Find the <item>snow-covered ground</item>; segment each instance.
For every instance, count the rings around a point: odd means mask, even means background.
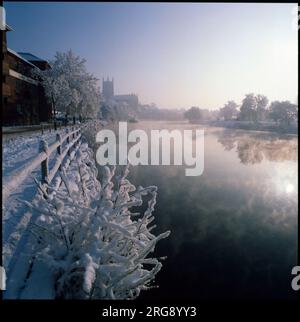
[[[11,257],[20,240],[22,233],[26,226],[30,216],[24,207],[23,203],[19,200],[32,200],[37,191],[37,187],[34,181],[34,177],[39,181],[41,177],[41,170],[38,166],[19,187],[7,198],[2,206],[3,211],[2,214],[3,228],[2,232],[3,244],[3,259],[4,267],[8,270]],[[12,138],[6,139],[4,136],[2,147],[2,178],[3,184],[9,180],[13,172],[17,170],[21,167],[31,162],[39,153],[39,142],[43,140],[47,141],[49,145],[53,144],[56,139],[56,134],[59,133],[62,135],[66,133],[66,129],[59,129],[57,132],[46,130],[42,136],[41,131],[39,131],[32,133],[22,133]],[[56,153],[52,153],[49,162],[49,167],[51,168],[55,159]]]
[[[35,132],[39,130],[41,131],[42,127],[46,130],[47,129],[55,128],[53,127],[55,126],[51,123],[40,123],[42,124],[34,125],[27,125],[9,126],[2,126],[2,134],[4,134],[7,136],[13,136],[14,134],[18,134],[26,132],[31,132],[29,133]]]
[[[33,133],[26,133],[18,134],[14,137],[6,140],[4,136],[3,144],[3,148],[2,153],[3,153],[2,166],[3,175],[9,176],[10,172],[20,167],[35,157],[38,153],[39,143],[41,139],[46,140],[50,144],[54,143],[56,139],[56,132],[52,131],[46,131],[43,136],[40,131]],[[58,132],[64,132],[62,129]]]
[[[106,167],[100,180],[93,153],[87,142],[80,142],[66,159],[58,174],[49,185],[37,185],[33,178],[40,179],[40,168],[35,169],[29,177],[8,197],[3,205],[3,257],[7,275],[7,290],[3,297],[10,299],[44,299],[63,298],[116,299],[134,299],[144,290],[151,288],[151,283],[162,266],[159,258],[145,258],[153,252],[157,242],[170,234],[169,230],[155,237],[150,231],[156,226],[147,227],[154,219],[152,213],[156,204],[157,186],[136,187],[127,180],[128,168],[120,169]],[[56,133],[47,133],[43,136],[39,133],[17,137],[4,143],[3,148],[3,177],[8,179],[16,169],[37,157],[40,139],[46,140],[50,146],[56,139]],[[143,206],[143,199],[147,194],[150,198],[147,209],[143,212],[131,212],[129,208]],[[81,128],[94,137],[93,129],[97,132],[98,124],[91,125]],[[56,151],[50,156],[49,168],[54,161]],[[82,141],[86,141],[86,137],[82,136]]]

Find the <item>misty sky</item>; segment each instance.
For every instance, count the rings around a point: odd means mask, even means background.
[[[253,92],[267,95],[270,100],[290,100],[296,103],[298,88],[298,34],[293,22],[295,15],[292,10],[297,4],[225,4],[175,3],[24,3],[5,3],[7,23],[15,30],[8,34],[8,46],[17,51],[30,52],[45,59],[52,59],[56,51],[64,51],[71,49],[77,54],[86,59],[88,70],[99,78],[113,76],[115,80],[115,90],[116,94],[137,93],[142,104],[154,102],[159,106],[166,108],[185,108],[196,106],[212,109],[221,107],[226,101],[232,99],[239,103],[246,93]]]

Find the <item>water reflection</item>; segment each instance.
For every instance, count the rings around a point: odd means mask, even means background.
[[[241,131],[214,129],[205,129],[205,165],[203,175],[198,177],[185,177],[184,166],[138,166],[131,169],[130,179],[136,184],[145,186],[153,184],[158,186],[158,201],[155,213],[158,234],[170,228],[172,232],[170,237],[160,243],[155,255],[160,256],[168,255],[163,268],[157,276],[156,280],[160,287],[143,293],[141,298],[164,299],[263,299],[296,299],[296,294],[290,288],[291,269],[297,262],[297,217],[298,211],[297,194],[297,138]],[[187,124],[163,124],[164,128],[184,130],[195,126]],[[144,130],[163,127],[158,123],[137,124]]]
[[[247,133],[239,131],[227,130],[219,131],[213,132],[218,136],[218,140],[224,147],[225,151],[230,151],[235,148],[242,163],[247,164],[252,164],[259,163],[266,159],[270,161],[277,161],[281,162],[286,161],[296,161],[297,159],[298,142],[296,137],[292,136],[278,136],[277,134],[267,133]]]
[[[158,233],[168,228],[172,231],[171,236],[160,244],[157,250],[157,256],[169,255],[164,267],[157,277],[157,282],[161,288],[143,294],[143,298],[188,299],[235,299],[239,298],[272,299],[285,299],[292,298],[296,295],[290,288],[290,268],[297,263],[297,207],[296,198],[290,200],[279,198],[269,192],[263,193],[271,181],[261,182],[261,187],[257,187],[259,183],[252,181],[242,184],[239,177],[234,180],[225,180],[218,183],[207,172],[201,178],[186,178],[181,168],[172,167],[171,176],[165,167],[144,168],[134,169],[132,176],[134,181],[138,181],[143,185],[154,183],[159,187],[158,203],[155,213]]]

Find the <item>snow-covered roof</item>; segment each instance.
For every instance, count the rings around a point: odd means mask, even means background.
[[[17,53],[25,59],[29,61],[33,61],[48,62],[47,60],[43,59],[40,58],[30,53],[26,52],[19,52]]]
[[[28,64],[31,65],[31,66],[36,68],[36,66],[24,58],[16,52],[13,50],[9,48],[7,48],[7,51],[14,55],[20,59],[24,61]]]

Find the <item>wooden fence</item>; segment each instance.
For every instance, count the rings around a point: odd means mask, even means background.
[[[13,172],[6,181],[3,180],[2,195],[3,199],[2,204],[3,206],[8,196],[19,187],[30,174],[39,166],[41,167],[41,179],[42,183],[50,183],[58,171],[61,167],[63,161],[67,155],[70,155],[71,150],[79,141],[81,137],[81,132],[80,128],[75,129],[73,126],[71,129],[72,130],[66,129],[66,134],[62,137],[60,133],[56,135],[56,142],[49,146],[47,142],[43,140],[40,141],[39,154],[32,160],[25,165],[18,169]],[[53,167],[49,170],[49,159],[51,154],[56,151],[57,155],[55,159],[55,163]],[[64,146],[64,141],[66,143]]]

